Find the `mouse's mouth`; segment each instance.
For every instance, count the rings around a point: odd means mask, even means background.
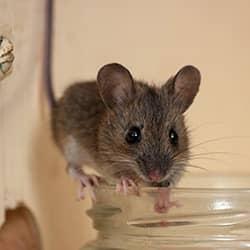
[[[170,182],[167,180],[160,182],[151,182],[151,186],[154,187],[169,187],[170,186]]]
[[[137,180],[137,182],[142,182],[146,184],[146,186],[157,187],[169,187],[171,184],[169,180],[169,177],[171,176],[167,175],[163,176],[157,180],[154,181],[148,177],[149,176],[142,172],[140,168],[136,169],[134,169],[134,174],[136,174],[137,178],[134,179],[138,179]]]
[[[150,185],[155,186],[168,186],[167,183],[168,183],[169,175],[165,173],[166,172],[160,169],[152,169],[145,171],[146,170],[142,171],[140,168],[141,176],[145,182],[150,183]]]
[[[167,177],[169,176],[153,176],[152,174],[150,175],[146,174],[139,170],[140,171],[136,171],[136,173],[141,180],[147,183],[151,186],[156,187],[168,187],[170,184]]]
[[[147,185],[153,186],[156,187],[166,187],[170,185],[172,172],[175,171],[172,160],[169,158],[161,160],[161,158],[158,159],[160,160],[155,160],[151,159],[151,158],[147,159],[140,157],[139,156],[136,160],[137,164],[138,164],[137,173],[143,181],[147,183]]]

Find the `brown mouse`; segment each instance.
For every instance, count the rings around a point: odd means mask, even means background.
[[[87,165],[93,168],[108,182],[118,182],[118,190],[126,193],[129,185],[136,190],[139,183],[144,185],[164,187],[175,184],[180,178],[184,170],[189,157],[189,137],[183,114],[192,103],[199,89],[201,77],[198,69],[193,66],[186,66],[179,70],[177,74],[160,87],[156,86],[151,86],[144,82],[135,80],[127,68],[117,63],[111,63],[104,66],[99,70],[95,81],[76,83],[68,87],[61,98],[55,101],[50,78],[50,71],[47,66],[46,86],[52,108],[51,117],[52,132],[54,140],[66,159],[69,173],[79,180],[82,186],[89,188],[93,199],[95,199],[92,187],[98,184],[98,178],[94,176],[88,176],[84,171],[84,166]],[[47,58],[50,58],[51,48],[51,34],[47,41]]]
[[[56,143],[63,153],[68,164],[68,170],[74,176],[85,186],[91,187],[91,183],[97,184],[97,179],[86,175],[81,167],[87,165],[92,167],[108,181],[115,181],[119,178],[125,193],[128,185],[135,186],[139,181],[149,185],[164,186],[176,183],[182,174],[189,156],[189,140],[183,114],[193,101],[200,85],[200,73],[194,66],[185,66],[172,78],[161,87],[151,86],[143,82],[135,81],[129,71],[120,64],[112,63],[104,66],[98,71],[97,81],[77,83],[67,88],[63,95],[56,103],[52,112],[52,125],[53,135]]]

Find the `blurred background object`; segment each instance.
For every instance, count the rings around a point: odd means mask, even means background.
[[[11,72],[12,64],[14,60],[13,49],[14,49],[13,46],[12,42],[6,37],[2,36],[0,36],[0,80],[1,80],[5,77]]]
[[[39,232],[34,218],[30,211],[24,206],[20,206],[13,210],[7,210],[6,213],[5,223],[2,226],[0,230],[0,250],[41,250],[42,248]]]

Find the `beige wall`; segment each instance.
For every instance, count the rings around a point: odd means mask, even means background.
[[[220,137],[235,136],[242,136],[246,138],[234,138],[207,144],[204,148],[207,152],[222,151],[245,154],[249,156],[224,155],[210,155],[226,162],[212,161],[201,162],[209,169],[219,171],[250,171],[249,163],[250,157],[248,151],[250,144],[250,133],[248,129],[250,124],[250,114],[249,109],[250,101],[250,76],[249,72],[250,62],[250,34],[249,30],[250,18],[250,4],[249,0],[233,1],[201,1],[197,0],[181,1],[142,1],[138,0],[134,1],[85,1],[77,0],[75,1],[58,1],[57,10],[55,69],[56,86],[58,95],[72,80],[90,78],[95,77],[97,69],[102,65],[108,62],[119,62],[127,66],[137,78],[161,84],[172,74],[185,64],[194,64],[201,70],[203,79],[200,92],[193,106],[187,113],[188,122],[191,128],[203,125],[193,133],[194,143]]]
[[[113,0],[102,1],[90,0],[86,1],[78,0],[73,1],[61,0],[56,2],[55,55],[54,68],[56,92],[59,97],[65,87],[75,80],[93,78],[101,65],[110,62],[119,62],[127,66],[137,78],[161,84],[172,74],[185,64],[194,64],[201,70],[203,78],[200,92],[193,106],[187,113],[188,123],[191,129],[202,125],[193,132],[193,144],[216,138],[225,137],[234,137],[207,144],[193,150],[197,153],[216,152],[232,152],[227,154],[211,154],[202,156],[210,159],[201,159],[192,162],[208,169],[202,176],[225,173],[250,175],[250,169],[250,131],[250,114],[249,110],[250,98],[250,33],[249,29],[250,19],[250,1],[228,1],[224,0],[216,1],[179,1],[144,1],[140,0],[122,1]],[[89,201],[79,203],[75,202],[75,185],[66,175],[64,169],[65,162],[50,141],[47,119],[44,115],[39,92],[39,47],[41,35],[42,1],[22,1],[8,0],[7,6],[9,12],[10,28],[7,33],[13,37],[16,47],[16,56],[15,69],[12,75],[0,84],[1,145],[0,160],[5,186],[4,192],[0,188],[0,199],[6,201],[7,206],[14,205],[17,200],[24,201],[32,207],[42,228],[47,250],[77,249],[94,232],[90,230],[90,223],[84,212],[89,205]],[[183,184],[192,185],[189,178],[185,178]],[[197,182],[202,179],[194,175]],[[0,4],[7,1],[0,0]]]

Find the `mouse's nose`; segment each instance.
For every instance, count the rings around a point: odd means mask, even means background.
[[[162,178],[159,170],[157,169],[153,170],[151,170],[148,175],[150,180],[153,181],[157,182],[158,181],[162,179],[160,178]]]

